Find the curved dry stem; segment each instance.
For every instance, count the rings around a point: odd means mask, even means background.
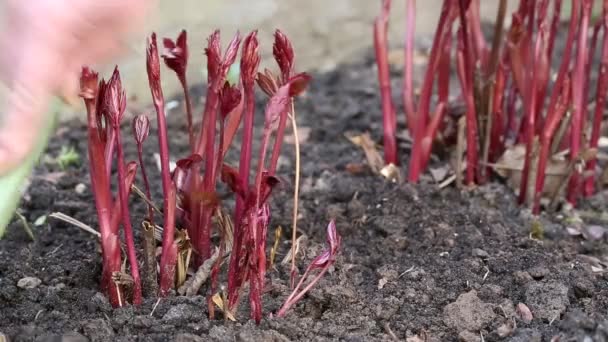
[[[295,109],[294,103],[292,99],[291,108],[291,118],[295,143],[296,162],[295,167],[294,194],[294,204],[292,222],[292,231],[291,262],[290,282],[292,290],[295,284],[296,267],[295,263],[296,259],[296,250],[297,230],[298,208],[299,193],[300,171],[300,148]]]

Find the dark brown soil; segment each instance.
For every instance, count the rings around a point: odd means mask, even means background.
[[[142,306],[113,310],[99,290],[101,260],[95,236],[55,220],[33,228],[36,240],[32,241],[16,221],[0,244],[0,331],[14,341],[89,341],[339,341],[412,341],[548,341],[557,336],[560,341],[608,341],[608,250],[605,239],[592,241],[568,234],[558,218],[541,217],[544,238],[531,239],[531,218],[517,207],[512,192],[498,181],[466,193],[451,187],[441,190],[427,179],[417,186],[392,184],[367,171],[357,174],[347,171],[348,163],[364,163],[364,153],[345,138],[343,132],[370,132],[380,142],[381,123],[380,106],[372,62],[342,67],[330,73],[315,76],[309,94],[297,104],[300,125],[312,130],[302,149],[302,185],[300,229],[309,237],[300,269],[323,247],[328,220],[334,217],[343,240],[341,254],[331,272],[283,319],[269,318],[287,296],[288,268],[280,265],[267,274],[273,285],[265,297],[265,319],[258,327],[249,320],[244,303],[237,322],[209,321],[202,296],[189,298],[174,296],[161,300],[154,311],[156,298],[148,298]],[[22,207],[30,224],[42,215],[59,210],[95,227],[96,218],[86,165],[72,166],[55,181],[49,176],[60,169],[45,162],[38,167]],[[285,145],[280,174],[287,180],[273,198],[271,230],[278,225],[285,228],[283,237],[289,236],[294,155],[292,145]],[[55,157],[61,146],[72,145],[86,158],[86,136],[83,124],[73,123],[61,128],[46,152]],[[169,116],[173,156],[184,156],[187,137],[179,110]],[[158,178],[153,156],[156,142],[152,137],[146,144],[148,171]],[[597,214],[608,208],[601,194],[582,205]],[[42,282],[29,290],[16,285],[24,277],[35,277]],[[515,308],[521,302],[531,310],[533,320],[527,324]],[[133,199],[133,219],[141,218],[143,204]],[[402,163],[407,166],[407,143],[401,143]],[[284,240],[278,253],[281,261],[290,244]],[[132,159],[135,151],[129,136],[127,152]],[[82,194],[74,190],[79,182],[86,186]],[[235,160],[235,150],[228,159]],[[160,199],[159,189],[154,197]]]

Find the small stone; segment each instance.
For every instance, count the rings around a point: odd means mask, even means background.
[[[490,323],[495,317],[492,304],[482,302],[478,297],[475,290],[470,290],[472,291],[460,295],[455,302],[447,305],[444,309],[444,321],[447,325],[455,328],[461,331],[465,330],[474,331],[479,331]]]
[[[547,276],[550,272],[548,268],[542,266],[538,266],[530,269],[528,272],[532,278],[538,280],[543,278]]]
[[[516,310],[518,316],[524,323],[528,324],[533,320],[533,316],[528,306],[522,303],[518,303]]]
[[[63,283],[59,283],[53,286],[48,286],[49,290],[53,291],[58,292],[64,289],[67,286]]]
[[[95,312],[99,311],[107,313],[111,311],[112,311],[112,309],[111,305],[106,297],[102,293],[98,292],[91,298],[91,299],[87,304],[87,309],[91,312]]]
[[[25,289],[32,289],[38,287],[41,283],[42,282],[39,278],[33,277],[24,277],[17,282],[17,286],[20,288]]]
[[[513,274],[513,276],[516,282],[517,283],[521,285],[525,284],[533,280],[532,276],[527,272],[523,271],[515,271]]]
[[[496,333],[502,338],[504,338],[511,335],[513,333],[514,329],[512,322],[513,321],[508,321],[497,328]]]
[[[189,320],[193,317],[197,315],[196,309],[192,305],[186,304],[178,304],[173,306],[163,315],[162,320],[169,322],[184,322]]]
[[[84,335],[88,337],[91,342],[110,342],[114,340],[115,335],[114,331],[110,325],[106,320],[102,319],[92,319],[84,322],[82,329]]]
[[[80,183],[76,185],[74,190],[77,194],[81,195],[82,194],[86,191],[86,185],[82,183]]]
[[[590,279],[581,277],[577,279],[576,278],[574,285],[574,293],[577,298],[579,298],[592,297],[594,292],[595,292],[595,285]]]
[[[155,318],[150,316],[151,315],[139,315],[134,317],[132,323],[134,327],[141,328],[150,328],[155,322]]]
[[[477,248],[474,248],[472,251],[472,255],[480,258],[485,259],[489,257],[489,255],[485,250]]]
[[[87,342],[90,340],[89,339],[82,335],[78,333],[74,332],[64,334],[61,338],[61,342]]]
[[[466,331],[461,331],[459,334],[459,341],[466,342],[477,342],[481,341],[481,336],[478,334],[470,331],[464,330]]]

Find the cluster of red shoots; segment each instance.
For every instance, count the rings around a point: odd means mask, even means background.
[[[567,200],[575,205],[581,195],[589,195],[594,192],[596,159],[592,152],[585,158],[585,152],[597,150],[608,82],[608,1],[604,0],[602,18],[595,23],[591,23],[592,0],[572,0],[568,34],[564,50],[560,55],[553,52],[560,23],[562,0],[521,0],[513,15],[510,26],[503,35],[507,1],[500,0],[492,44],[488,45],[481,29],[480,0],[444,0],[417,105],[415,105],[412,79],[414,48],[415,0],[407,0],[406,10],[405,61],[402,94],[408,131],[413,140],[413,144],[408,173],[408,180],[415,183],[427,166],[434,140],[450,141],[447,124],[455,119],[447,110],[453,45],[455,41],[455,66],[461,87],[460,99],[465,103],[466,147],[466,171],[465,180],[468,185],[481,184],[488,179],[488,165],[497,161],[507,148],[508,143],[525,145],[525,155],[519,199],[519,203],[530,202],[534,213],[540,212],[540,198],[544,185],[548,160],[556,151],[569,151],[570,162],[577,164],[568,180]],[[374,25],[374,38],[383,112],[385,163],[398,164],[395,108],[391,96],[387,40],[387,27],[391,1],[383,0],[382,10]],[[600,31],[603,35],[594,113],[589,113],[587,104],[593,60]],[[435,108],[431,111],[431,99],[435,82],[437,86],[437,98]],[[553,80],[551,66],[554,59],[560,66]]]
[[[165,108],[160,76],[160,62],[155,33],[147,42],[147,73],[157,120],[163,202],[162,210],[158,210],[162,219],[154,217],[149,178],[142,160],[143,145],[149,133],[150,120],[144,115],[135,116],[132,125],[133,135],[139,151],[139,162],[149,209],[144,226],[144,288],[147,296],[166,296],[177,284],[176,276],[179,236],[189,237],[194,257],[190,266],[188,256],[185,267],[198,267],[211,257],[212,245],[213,215],[219,215],[220,202],[216,190],[219,177],[235,193],[234,237],[228,270],[228,310],[233,313],[239,301],[239,294],[248,281],[252,318],[259,322],[262,316],[261,295],[264,289],[266,269],[266,236],[270,218],[269,197],[278,180],[275,174],[288,116],[293,107],[293,98],[305,90],[311,78],[305,73],[294,74],[294,53],[291,43],[283,33],[276,30],[273,53],[281,72],[278,77],[268,70],[258,74],[259,59],[257,31],[252,32],[243,40],[240,64],[236,62],[241,40],[240,34],[236,33],[222,56],[219,30],[209,37],[205,53],[207,57],[207,91],[200,132],[195,135],[192,116],[192,106],[186,74],[189,53],[185,30],[175,40],[164,39],[163,61],[177,76],[184,90],[188,133],[191,155],[176,162],[175,168],[171,170]],[[126,107],[126,98],[117,68],[108,82],[98,79],[98,74],[85,67],[81,76],[81,93],[87,108],[90,169],[91,181],[96,203],[103,256],[102,287],[114,307],[127,303],[140,304],[142,300],[142,288],[128,202],[138,163],[132,162],[125,164],[120,126]],[[316,269],[324,274],[334,261],[341,241],[332,222],[328,228],[329,248],[310,265],[300,283],[279,312],[279,317],[310,288],[299,289],[309,272]],[[255,83],[270,97],[266,106],[261,143],[253,183],[250,182],[255,105]],[[238,170],[224,163],[224,157],[240,126],[243,121],[240,160]],[[121,272],[121,245],[119,234],[119,225],[123,227],[131,276]],[[155,223],[161,221],[163,229],[159,268],[157,264],[154,234]],[[214,266],[209,299],[215,290],[218,269],[226,252],[220,247],[220,256]],[[113,199],[110,187],[113,163],[117,166],[118,195]],[[269,163],[266,154],[273,136],[274,140]],[[319,279],[313,279],[311,286]]]

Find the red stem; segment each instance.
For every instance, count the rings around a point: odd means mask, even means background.
[[[496,71],[494,90],[492,98],[493,100],[490,115],[494,115],[491,131],[489,154],[489,161],[493,162],[504,152],[505,134],[505,123],[503,110],[505,101],[505,88],[507,73],[505,64],[501,62]]]
[[[482,66],[488,65],[488,55],[489,53],[486,41],[481,28],[480,7],[480,0],[473,0],[469,6],[470,10],[471,29],[475,44],[476,59],[480,62]]]
[[[585,78],[585,64],[587,60],[587,36],[592,2],[589,0],[583,0],[582,7],[583,8],[577,45],[577,57],[573,77],[572,103],[573,107],[573,113],[571,125],[570,153],[571,161],[575,161],[579,157],[582,138],[584,115],[584,107],[586,103],[584,96]],[[580,182],[580,171],[575,168],[569,182],[567,198],[571,204],[576,205],[579,194]]]
[[[425,169],[429,161],[432,150],[432,145],[434,141],[437,134],[438,129],[444,118],[447,111],[446,107],[444,102],[440,102],[437,106],[436,111],[429,124],[426,129],[426,133],[421,145],[422,151],[421,168]]]
[[[601,127],[606,101],[606,94],[608,90],[608,1],[604,0],[603,34],[601,62],[598,79],[596,95],[596,102],[592,130],[590,140],[590,148],[597,148],[601,131]],[[594,174],[598,159],[594,158],[587,162],[586,170],[593,175],[588,177],[585,182],[584,194],[587,196],[594,194],[595,180]]]
[[[477,127],[475,106],[472,91],[466,82],[465,59],[466,59],[462,50],[462,46],[460,44],[457,55],[458,73],[466,104],[466,115],[467,135],[466,139],[467,143],[467,153],[466,157],[467,161],[466,178],[466,183],[471,186],[475,181],[475,174],[477,159]]]
[[[453,9],[454,5],[452,1],[444,0],[436,32],[422,89],[415,121],[416,121],[415,127],[413,144],[409,167],[408,178],[409,182],[417,182],[422,170],[421,165],[422,143],[424,136],[426,124],[430,109],[430,102],[435,74],[438,67],[439,59],[443,40],[449,34],[451,34],[451,25],[454,20]]]
[[[437,86],[438,92],[438,103],[448,103],[449,99],[450,72],[451,54],[452,42],[452,38],[451,34],[447,34],[444,41],[442,49],[442,56],[441,56],[438,68]]]
[[[292,293],[285,302],[278,312],[276,317],[284,317],[287,311],[305,295],[323,276],[327,271],[331,265],[331,263],[328,263],[306,287],[300,291],[299,290],[305,279],[306,279],[309,272],[308,268]]]
[[[108,178],[111,178],[113,158],[114,156],[114,150],[116,143],[116,135],[114,131],[115,130],[110,129],[109,131],[107,143],[106,143],[104,152],[105,154],[105,168]]]
[[[175,187],[171,179],[171,173],[169,161],[169,154],[167,128],[165,113],[165,103],[164,98],[160,84],[160,67],[158,59],[158,53],[156,45],[156,37],[153,33],[148,50],[147,63],[148,75],[152,97],[157,116],[158,138],[161,166],[161,176],[163,192],[163,213],[164,215],[162,251],[160,263],[160,284],[159,291],[161,296],[166,296],[174,285],[175,270],[177,259],[177,247],[174,241],[175,227],[175,207],[176,203],[175,194]]]
[[[527,91],[526,114],[522,120],[525,120],[525,128],[524,130],[526,146],[524,163],[521,178],[519,196],[518,200],[521,205],[526,201],[529,181],[529,172],[534,145],[536,113],[536,101],[540,101],[537,97],[538,75],[540,68],[538,64],[543,63],[541,62],[545,32],[543,24],[541,24],[539,35],[536,40],[534,59],[533,58],[534,63],[532,69],[533,71],[528,73],[529,77],[530,87]]]
[[[245,113],[242,137],[239,167],[239,179],[242,183],[242,187],[246,192],[249,188],[249,176],[251,161],[255,105],[254,83],[244,83]],[[241,196],[237,194],[236,202],[235,206],[234,239],[232,251],[230,259],[228,281],[228,291],[231,302],[236,301],[239,285],[238,283],[239,275],[242,271],[239,266],[241,257],[241,251],[244,237],[243,233],[243,212],[245,204],[245,199]]]
[[[145,193],[149,200],[152,200],[149,182],[147,174],[143,160],[143,147],[141,143],[137,142],[138,158],[142,176],[144,183]],[[148,205],[148,219],[152,225],[154,225],[153,220],[154,215],[154,211],[151,205]],[[130,185],[128,188],[130,189]]]
[[[469,185],[475,184],[475,177],[477,169],[478,153],[478,148],[477,144],[478,140],[477,118],[473,90],[473,66],[470,62],[471,60],[468,41],[466,14],[466,0],[459,0],[460,12],[460,20],[461,28],[459,31],[458,58],[458,69],[460,77],[464,96],[467,104],[466,119],[467,129],[466,133],[467,149],[467,166],[465,182]]]
[[[549,108],[548,114],[549,116],[546,121],[541,135],[540,150],[538,161],[537,174],[535,188],[534,201],[532,211],[534,215],[538,215],[540,212],[540,202],[543,192],[546,173],[546,168],[551,145],[551,141],[556,130],[559,126],[563,117],[568,109],[567,105],[570,98],[570,78],[564,78],[562,83],[554,85],[554,91],[561,91],[561,98],[554,108]]]
[[[118,124],[114,128],[116,133],[118,164],[118,184],[121,207],[122,221],[127,249],[127,253],[131,269],[131,274],[133,278],[134,285],[133,292],[133,304],[140,305],[142,301],[142,292],[141,283],[132,228],[130,218],[130,212],[128,206],[128,190],[126,189],[124,180],[126,176],[125,172],[124,157],[122,146],[120,128]]]
[[[416,0],[407,0],[406,27],[405,52],[404,79],[402,96],[405,109],[406,121],[410,135],[413,136],[415,131],[415,119],[416,115],[415,110],[413,90],[413,70],[414,66],[413,62],[415,29],[416,4]],[[448,70],[449,68],[449,60],[448,62]]]
[[[195,150],[195,143],[193,130],[192,115],[192,104],[190,96],[190,93],[187,81],[187,78],[185,74],[177,76],[183,89],[184,95],[184,100],[186,104],[187,126],[188,133],[189,139],[189,144],[193,154]]]
[[[103,266],[101,283],[102,291],[108,295],[110,303],[114,307],[118,307],[122,302],[119,287],[115,286],[112,280],[112,274],[121,270],[121,256],[117,229],[112,228],[110,213],[112,209],[109,178],[106,169],[104,155],[104,146],[99,133],[99,129],[95,115],[95,100],[85,100],[87,111],[88,149],[90,178],[95,200],[99,229],[101,237],[102,257],[102,264]]]
[[[387,39],[388,19],[391,1],[389,0],[383,0],[381,13],[376,19],[374,25],[374,45],[378,70],[378,78],[380,89],[383,118],[384,156],[386,165],[391,164],[398,165],[397,148],[395,132],[396,128],[396,120],[394,106],[392,99],[392,93],[390,81],[390,74],[388,62],[388,52]],[[281,121],[284,129],[285,123]]]
[[[553,8],[553,16],[552,18],[548,41],[548,49],[547,47],[548,55],[548,60],[551,61],[553,55],[552,55],[554,47],[555,39],[557,35],[557,30],[560,24],[561,10],[562,0],[553,0],[554,7]]]

